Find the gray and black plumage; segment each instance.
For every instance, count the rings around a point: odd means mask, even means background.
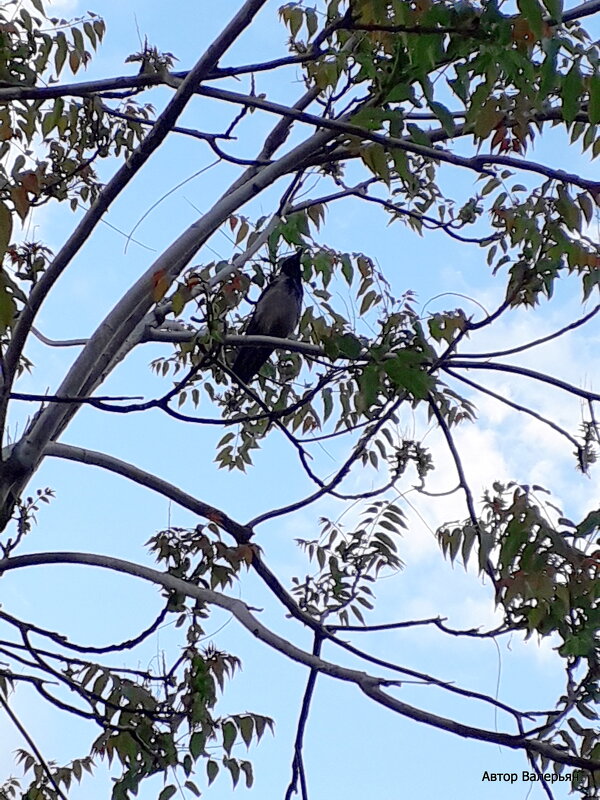
[[[245,329],[246,335],[263,335],[286,338],[293,332],[299,321],[301,310],[303,293],[300,262],[302,253],[299,252],[283,260],[279,272],[263,291],[256,304],[255,309]],[[240,347],[231,368],[233,373],[246,384],[255,376],[274,350],[274,347],[261,347],[249,345]]]

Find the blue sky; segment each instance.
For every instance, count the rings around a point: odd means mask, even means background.
[[[543,798],[538,785],[481,782],[482,773],[527,770],[523,755],[442,734],[373,706],[353,687],[320,678],[308,729],[305,756],[312,797],[380,797]],[[266,508],[302,497],[309,484],[276,432],[246,475],[215,470],[212,453],[221,431],[179,424],[157,412],[111,416],[83,408],[69,428],[63,441],[111,453],[154,472],[243,522]],[[194,525],[195,518],[156,495],[99,470],[48,459],[33,479],[32,488],[52,486],[57,498],[39,513],[39,524],[25,546],[31,550],[83,550],[148,561],[144,541],[166,525]],[[494,643],[447,639],[434,630],[355,635],[354,643],[369,645],[377,655],[487,693],[522,708],[551,707],[561,686],[561,667],[549,641],[524,643],[517,636]],[[375,208],[351,199],[331,209],[321,241],[345,251],[363,251],[378,261],[398,294],[411,287],[423,305],[438,293],[456,291],[474,296],[489,310],[500,300],[501,286],[492,283],[482,250],[463,247],[437,233],[422,238],[398,225],[387,227],[387,219]],[[127,578],[78,567],[50,567],[10,574],[3,578],[3,607],[29,620],[65,632],[76,641],[97,643],[128,638],[148,623],[162,606],[158,591]],[[436,503],[409,491],[401,500],[410,526],[399,547],[406,569],[382,582],[375,622],[443,615],[456,627],[495,624],[492,592],[475,574],[443,561],[432,532],[443,520],[466,516],[460,496]],[[477,495],[495,479],[512,478],[549,487],[565,505],[566,515],[575,518],[597,501],[597,478],[578,475],[570,453],[552,432],[506,414],[490,400],[478,398],[479,420],[456,435]],[[256,642],[222,613],[209,623],[210,641],[241,656],[244,670],[229,684],[219,712],[255,711],[275,717],[277,731],[250,752],[257,780],[251,797],[282,797],[290,775],[291,748],[305,675],[303,670]],[[138,34],[179,57],[178,68],[187,68],[240,5],[236,2],[159,4],[155,2],[98,0],[91,9],[105,17],[108,28],[105,44],[82,79],[136,71],[124,58],[140,47]],[[132,242],[124,253],[125,237],[101,224],[42,309],[38,326],[50,338],[86,337],[155,256]],[[107,221],[128,233],[153,203],[180,182],[212,161],[212,155],[198,142],[172,136],[111,210]],[[134,236],[148,248],[161,252],[202,210],[206,210],[237,173],[234,167],[217,167],[200,176],[159,204],[138,227]],[[258,540],[272,569],[286,579],[307,569],[292,539],[316,537],[318,516],[338,514],[341,506],[327,499],[315,507],[261,526]],[[82,755],[96,734],[78,720],[66,720],[40,704],[26,689],[19,689],[15,705],[44,754],[59,761]],[[550,303],[531,313],[518,312],[476,342],[479,350],[499,340],[508,345],[552,331],[576,314],[580,290],[570,281]],[[564,377],[591,387],[597,370],[598,328],[540,350],[534,364],[551,371],[558,362]],[[506,730],[506,719],[430,688],[406,684],[399,690],[402,700],[485,728]],[[165,387],[147,368],[151,359],[168,351],[156,345],[145,345],[132,354],[104,385],[102,393],[159,395]],[[276,19],[277,3],[268,3],[250,34],[233,48],[225,63],[242,63],[283,54],[286,34]],[[53,390],[72,359],[72,351],[45,348],[34,342],[29,353],[36,370],[20,382],[21,391]],[[566,421],[578,419],[579,405],[550,392],[497,377],[487,383]],[[236,591],[251,605],[263,609],[260,619],[309,649],[309,638],[283,616],[255,577],[248,575]],[[49,206],[33,219],[39,235],[56,251],[78,216]],[[220,130],[231,111],[200,99],[191,104],[180,124]],[[288,103],[303,90],[292,69],[257,84],[274,99]],[[430,488],[438,492],[456,485],[455,473],[434,430],[425,439],[440,460]],[[181,640],[171,624],[136,655],[142,668]],[[11,771],[11,750],[24,744],[5,719],[0,717],[0,776]],[[88,780],[73,798],[107,797],[106,776],[97,782]],[[448,186],[468,194],[475,190],[471,178],[449,169],[444,176]],[[265,193],[244,211],[253,217],[269,212],[275,193]],[[232,795],[229,776],[221,776],[206,795],[220,800]],[[407,435],[426,421],[406,411],[398,431]],[[209,243],[222,259],[232,255],[231,243],[218,234]],[[462,300],[444,296],[427,307],[440,310],[458,305],[477,311]],[[273,121],[266,116],[254,125],[248,153]],[[535,154],[552,162],[558,147],[554,137]],[[72,1],[53,12],[71,16],[83,13],[86,7]],[[20,406],[12,420],[13,431],[21,430],[26,409]],[[158,785],[149,783],[140,793],[142,800],[158,796]],[[371,476],[357,472],[353,488],[363,488]],[[575,172],[584,162],[572,153],[572,163],[559,165]],[[201,264],[215,257],[205,248],[193,262]],[[567,797],[566,785],[555,789],[556,798]],[[340,653],[325,650],[324,656],[340,660]],[[154,103],[158,106],[166,93],[156,91]],[[323,453],[319,465],[325,470],[329,456]]]

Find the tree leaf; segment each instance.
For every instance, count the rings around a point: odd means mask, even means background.
[[[214,760],[210,758],[207,762],[206,767],[208,782],[209,785],[211,785],[217,776],[219,771],[219,764]]]
[[[454,136],[456,129],[456,125],[453,116],[447,107],[441,103],[437,102],[431,102],[430,105],[431,110],[438,118],[444,130],[448,135],[450,137]]]
[[[12,215],[9,209],[4,202],[0,201],[0,262],[10,243],[12,235],[13,225]]]
[[[229,720],[223,723],[222,727],[223,747],[226,753],[229,755],[232,747],[237,737],[237,729],[235,725],[232,721]]]
[[[600,123],[600,76],[597,72],[589,77],[589,95],[588,114],[590,122],[592,125]]]
[[[580,98],[583,88],[583,84],[578,65],[574,63],[570,70],[564,78],[561,90],[562,108],[563,117],[568,124],[572,123],[580,109]]]

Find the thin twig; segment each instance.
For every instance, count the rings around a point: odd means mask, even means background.
[[[587,400],[600,401],[600,394],[585,390],[554,377],[550,375],[526,368],[514,365],[489,362],[478,363],[477,361],[461,361],[459,356],[449,358],[445,365],[455,369],[461,368],[468,369],[489,370],[520,375],[524,377],[528,377],[546,384],[551,385],[564,391]]]
[[[566,333],[575,329],[585,324],[597,314],[600,310],[600,304],[598,304],[587,314],[575,321],[548,335],[519,346],[514,347],[509,349],[484,353],[460,353],[461,358],[487,359],[507,356],[525,351],[525,350],[533,348],[559,337]]]
[[[329,631],[345,632],[373,632],[411,628],[416,626],[433,625],[445,633],[456,637],[464,636],[478,638],[492,638],[510,632],[508,628],[502,626],[493,630],[481,632],[477,628],[462,630],[449,628],[444,624],[445,618],[436,617],[422,620],[413,620],[394,623],[390,623],[375,625],[328,625],[326,626]]]
[[[5,699],[0,694],[0,703],[16,728],[24,738],[31,750],[35,755],[43,771],[54,788],[61,800],[68,800],[62,791],[50,768],[33,739],[9,706]]]
[[[547,425],[566,438],[569,442],[575,446],[577,452],[580,452],[582,448],[579,442],[565,430],[551,420],[543,416],[537,412],[527,407],[517,403],[455,372],[448,367],[442,366],[442,368],[447,374],[481,392],[520,412],[530,415],[539,421]]]
[[[294,754],[292,766],[292,776],[285,795],[285,800],[290,800],[297,791],[298,780],[300,783],[302,800],[308,800],[308,792],[303,757],[303,747],[305,731],[318,673],[315,669],[311,669],[305,686],[294,745]],[[320,634],[315,632],[312,651],[313,656],[320,656],[323,638]]]

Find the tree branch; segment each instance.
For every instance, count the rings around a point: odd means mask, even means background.
[[[315,669],[310,669],[302,701],[294,746],[294,754],[292,766],[292,776],[286,791],[284,800],[291,800],[292,796],[297,793],[298,780],[300,782],[302,800],[308,800],[308,794],[304,767],[303,750],[304,736],[310,708],[316,684],[318,673]],[[323,638],[316,632],[314,636],[312,654],[316,657],[320,656]]]
[[[517,403],[463,376],[444,366],[441,368],[454,378],[458,380],[480,392],[492,397],[502,403],[518,411],[529,415],[541,422],[547,425],[564,437],[575,446],[577,452],[580,453],[582,449],[576,439],[565,430],[551,420],[543,416],[537,412],[527,407]]]
[[[548,178],[579,186],[594,195],[600,193],[600,181],[590,181],[578,175],[549,167],[539,163],[502,155],[482,154],[470,157],[464,157],[444,149],[418,144],[407,139],[376,133],[341,119],[330,119],[294,109],[261,98],[204,86],[198,88],[199,94],[228,102],[245,105],[272,113],[292,118],[319,128],[348,134],[362,140],[375,142],[389,149],[397,148],[424,157],[468,169],[481,174],[487,174],[489,165],[507,166],[515,169],[533,172]]]
[[[96,200],[55,258],[50,266],[35,285],[17,321],[10,344],[6,351],[3,369],[3,389],[5,393],[0,409],[0,432],[4,427],[8,392],[10,392],[24,345],[38,310],[55,283],[88,238],[109,206],[146,162],[163,141],[193,95],[198,84],[218,62],[221,56],[247,26],[266,0],[246,0],[242,8],[209,47],[186,77],[148,135],[102,190]]]
[[[172,484],[134,465],[107,454],[66,444],[52,442],[47,445],[44,455],[82,463],[97,466],[120,475],[138,484],[154,491],[186,508],[201,517],[216,524],[228,533],[240,544],[247,543],[253,534],[251,528],[235,521],[219,509],[201,501]]]
[[[2,706],[14,725],[25,740],[33,753],[36,757],[40,766],[57,793],[58,797],[62,800],[68,800],[62,791],[53,774],[48,764],[44,758],[41,752],[28,732],[2,696],[0,696],[0,705]]]
[[[219,607],[231,613],[244,628],[256,638],[290,659],[334,679],[354,684],[377,703],[403,716],[436,728],[450,732],[462,737],[492,743],[527,752],[550,759],[556,762],[591,771],[600,770],[600,761],[572,755],[546,742],[528,738],[527,733],[517,735],[502,733],[468,725],[411,706],[384,692],[382,686],[397,685],[397,681],[392,681],[330,662],[305,651],[278,635],[262,624],[242,601],[211,590],[205,589],[166,573],[121,559],[95,554],[71,552],[53,552],[23,555],[0,560],[0,574],[15,569],[38,565],[61,564],[72,564],[96,566],[140,578],[201,602]]]
[[[463,368],[463,369],[492,370],[513,374],[517,374],[526,377],[554,386],[576,396],[589,400],[600,401],[600,394],[584,390],[552,376],[537,371],[514,365],[489,362],[479,363],[476,361],[461,361],[459,357],[451,357],[446,361],[445,365],[454,369]]]
[[[550,334],[527,343],[509,349],[484,353],[461,353],[459,358],[488,359],[502,357],[522,352],[548,342],[556,338],[583,325],[599,313],[600,309],[600,304],[598,304],[587,314],[577,320]]]
[[[89,395],[126,353],[139,342],[147,325],[146,314],[155,303],[154,288],[157,275],[168,284],[182,271],[197,250],[237,208],[254,197],[278,178],[295,169],[298,162],[332,136],[328,131],[320,131],[284,155],[280,160],[262,168],[259,173],[233,192],[227,191],[209,212],[187,229],[149,268],[136,282],[103,321],[73,365],[56,394],[74,396],[78,394]],[[78,408],[74,405],[60,406],[54,405],[42,411],[12,452],[13,461],[7,473],[13,482],[5,490],[5,497],[17,497],[28,477],[35,469],[47,443],[58,437]],[[4,502],[4,522],[12,503]]]

